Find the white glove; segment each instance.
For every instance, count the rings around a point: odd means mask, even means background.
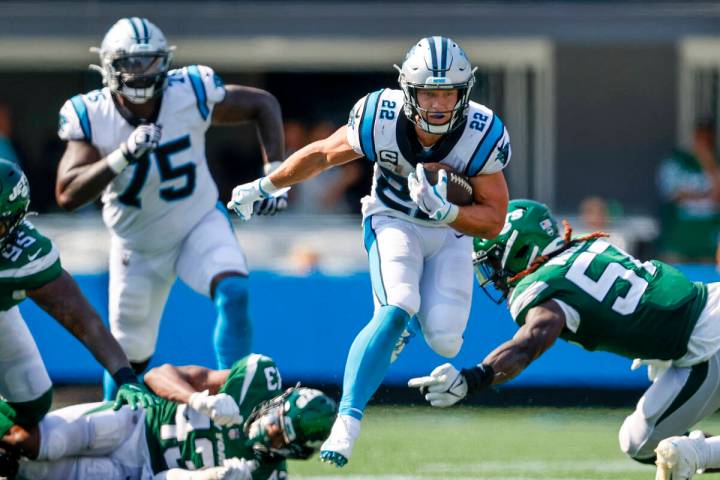
[[[139,126],[133,131],[125,142],[120,147],[127,160],[131,162],[137,160],[145,154],[153,150],[157,147],[161,137],[162,130],[160,126],[153,124],[144,124]]]
[[[647,365],[647,374],[649,381],[654,382],[658,378],[672,365],[672,361],[654,360],[646,360],[637,358],[632,361],[631,370],[635,370],[639,368],[643,365]]]
[[[242,423],[238,405],[233,398],[229,395],[222,393],[215,395],[209,395],[209,390],[204,390],[206,391],[193,393],[190,398],[188,403],[191,408],[209,417],[216,425],[223,426]]]
[[[279,192],[269,197],[265,198],[254,204],[253,212],[258,215],[271,216],[283,211],[288,207],[288,194],[286,190],[285,192]],[[264,165],[264,175],[269,175],[280,166],[283,162],[276,161]]]
[[[416,172],[412,173],[408,176],[408,185],[410,196],[423,212],[427,214],[431,219],[448,224],[454,222],[459,213],[459,207],[451,203],[447,200],[447,185],[448,179],[446,170],[440,170],[438,174],[438,180],[436,185],[430,184],[426,177],[424,168],[422,163],[417,163]]]
[[[217,480],[251,480],[252,476],[252,472],[256,469],[258,465],[257,461],[253,460],[249,461],[243,458],[232,457],[224,460],[222,469],[217,478]]]
[[[419,388],[422,393],[427,392],[424,397],[433,407],[449,407],[466,397],[468,389],[467,383],[465,378],[451,363],[447,363],[435,368],[429,376],[413,378],[408,381],[408,386],[412,388]]]

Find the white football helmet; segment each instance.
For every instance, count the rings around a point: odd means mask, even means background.
[[[404,112],[408,119],[426,132],[434,134],[444,134],[459,126],[466,117],[471,91],[475,81],[474,75],[477,68],[473,69],[463,49],[450,38],[441,36],[435,36],[422,39],[409,50],[401,67],[393,65],[399,72],[399,83],[405,97]],[[432,124],[427,121],[427,110],[420,107],[417,100],[417,93],[418,89],[459,89],[458,101],[453,110],[449,121],[441,125]]]
[[[100,48],[92,47],[91,51],[99,53],[100,66],[91,64],[90,68],[100,72],[103,77],[103,83],[112,91],[122,95],[133,103],[143,103],[162,92],[166,85],[166,79],[175,46],[169,46],[161,30],[145,18],[132,17],[122,19],[116,22],[105,35]]]

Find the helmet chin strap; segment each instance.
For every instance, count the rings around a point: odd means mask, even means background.
[[[449,131],[452,118],[445,123],[441,125],[435,125],[430,123],[420,115],[418,115],[416,125],[426,132],[432,134],[439,134],[441,135],[446,133]]]

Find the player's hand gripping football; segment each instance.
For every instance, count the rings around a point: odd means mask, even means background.
[[[216,425],[223,426],[242,423],[238,405],[232,397],[224,393],[213,395],[209,395],[209,390],[203,391],[192,394],[188,403],[192,408],[199,412],[208,416]]]
[[[429,376],[413,378],[408,381],[408,386],[412,388],[419,388],[421,392],[425,394],[425,398],[433,407],[448,407],[453,405],[466,397],[468,390],[467,382],[464,376],[451,363],[447,363],[435,368]]]
[[[286,190],[285,192],[281,193],[265,198],[254,204],[254,213],[257,215],[261,215],[272,216],[286,209],[288,205],[288,194]],[[272,162],[264,165],[264,175],[269,175],[281,165],[281,162]]]
[[[115,402],[113,405],[113,410],[118,410],[125,404],[129,405],[132,410],[136,410],[138,405],[146,408],[154,406],[158,404],[161,399],[140,382],[129,382],[121,385],[116,396]]]
[[[121,150],[127,161],[131,163],[137,161],[145,154],[152,151],[158,146],[161,136],[162,129],[159,125],[151,124],[144,124],[135,128],[126,141],[120,146]]]
[[[418,205],[421,210],[434,220],[450,224],[457,218],[459,211],[459,207],[447,200],[447,187],[448,179],[446,170],[440,170],[438,174],[438,180],[436,185],[432,185],[426,177],[424,166],[419,162],[415,171],[408,176],[408,185],[410,196],[414,202]]]

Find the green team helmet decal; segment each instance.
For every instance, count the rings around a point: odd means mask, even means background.
[[[509,279],[531,266],[534,260],[542,255],[547,255],[561,249],[565,243],[559,232],[557,223],[546,205],[532,200],[520,199],[509,202],[505,225],[499,235],[493,239],[474,238],[473,262],[478,283],[492,299],[498,303],[502,302],[509,292]],[[502,293],[501,298],[491,294],[485,287],[492,283]]]
[[[303,459],[309,458],[329,435],[336,415],[337,407],[335,402],[320,390],[302,387],[295,387],[287,390],[281,395],[259,405],[251,414],[245,424],[245,432],[259,460],[272,460],[284,458]]]
[[[0,158],[0,246],[4,244],[25,217],[28,211],[30,201],[28,180],[23,172],[17,164],[11,161]]]

